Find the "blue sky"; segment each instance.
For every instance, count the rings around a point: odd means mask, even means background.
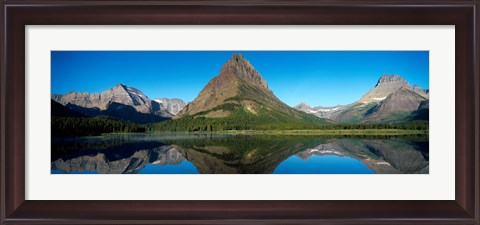
[[[212,78],[217,76],[223,64],[235,53],[240,53],[255,67],[267,82],[270,88],[278,98],[293,107],[302,101],[314,106],[331,106],[339,104],[348,104],[357,100],[376,84],[382,74],[396,74],[402,76],[411,84],[416,84],[424,88],[429,88],[429,51],[51,51],[52,93],[63,94],[71,91],[86,92],[102,92],[120,83],[137,88],[150,98],[179,98],[188,102],[193,100],[208,82]]]

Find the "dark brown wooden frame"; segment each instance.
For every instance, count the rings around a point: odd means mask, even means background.
[[[479,2],[475,0],[452,1],[448,0],[299,0],[244,0],[132,1],[37,1],[3,0],[1,15],[1,87],[0,91],[1,115],[0,126],[1,142],[1,224],[198,224],[265,224],[320,224],[479,224],[479,90],[479,21],[478,16]],[[456,182],[456,196],[454,201],[25,201],[25,105],[25,25],[40,25],[51,25],[140,24],[217,24],[231,25],[244,24],[282,24],[299,25],[303,24],[350,25],[455,25],[456,83],[456,150]]]

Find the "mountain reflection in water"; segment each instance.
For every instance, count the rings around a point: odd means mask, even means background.
[[[193,174],[197,173],[206,174],[268,174],[272,173],[289,174],[367,174],[371,173],[396,174],[429,173],[429,150],[428,137],[369,137],[365,138],[353,137],[283,136],[267,135],[155,135],[143,134],[129,134],[127,135],[110,135],[103,137],[63,138],[52,138],[51,173],[89,173],[112,174]]]

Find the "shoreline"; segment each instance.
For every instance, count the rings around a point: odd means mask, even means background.
[[[331,136],[340,135],[353,135],[376,136],[392,136],[415,135],[429,135],[429,130],[413,130],[391,129],[351,129],[349,130],[236,130],[214,131],[195,131],[191,132],[185,131],[172,131],[150,132],[145,132],[148,134],[251,134],[274,135],[326,135],[324,136],[333,135]]]

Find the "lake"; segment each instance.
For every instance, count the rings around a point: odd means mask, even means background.
[[[321,136],[279,135],[187,134],[113,134],[98,137],[52,138],[51,174],[418,174],[429,174],[429,145],[427,136],[407,136],[397,137],[385,136],[365,137],[351,136],[343,137]]]

